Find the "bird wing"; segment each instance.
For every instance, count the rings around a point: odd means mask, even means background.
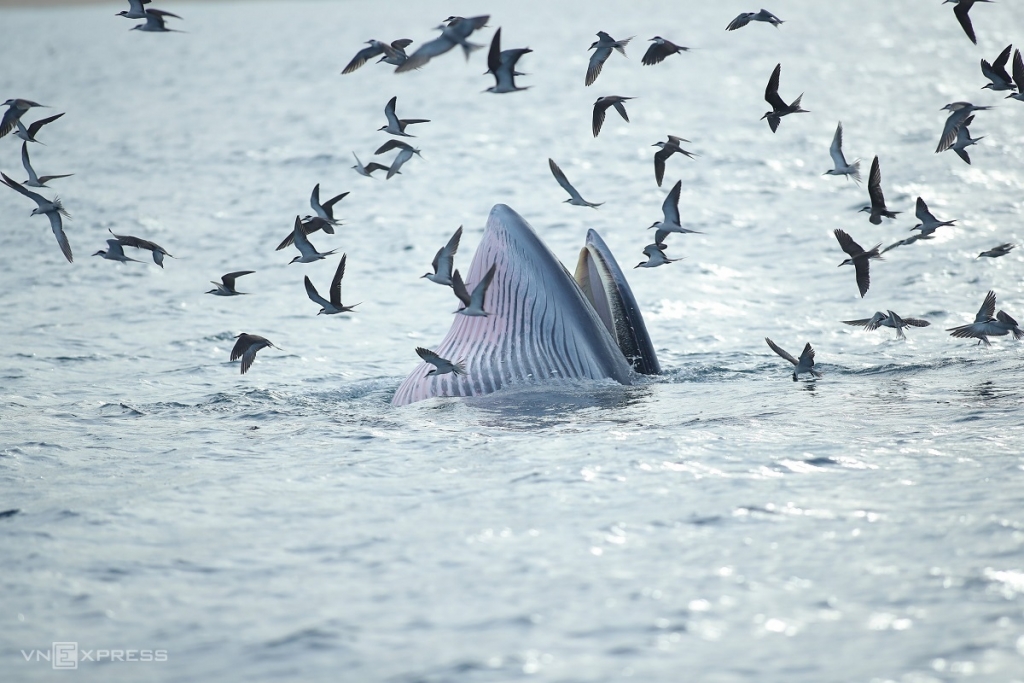
[[[53,116],[38,120],[28,126],[28,136],[33,139],[41,127],[62,117],[66,113],[60,113]]]
[[[382,154],[394,149],[411,149],[409,144],[399,140],[391,139],[380,146],[374,153],[374,155]]]
[[[256,271],[246,270],[248,271],[236,271],[223,275],[221,279],[223,284],[230,290],[234,290],[236,278],[253,273]]]
[[[670,224],[681,225],[679,210],[678,206],[681,192],[681,179],[673,187],[664,201],[662,207],[665,222]]]
[[[777,354],[788,361],[795,366],[800,362],[789,353],[780,347],[769,338],[766,337],[765,340],[770,348]]]
[[[372,175],[373,172],[377,170],[390,170],[390,166],[385,165],[375,162],[371,162],[364,167],[368,175]]]
[[[842,150],[843,140],[843,130],[842,123],[839,122],[830,147],[830,155],[836,168],[843,168],[848,166]]]
[[[966,34],[973,44],[977,44],[977,41],[971,20],[968,13],[973,3],[963,1],[955,5],[953,11],[958,21]]]
[[[488,72],[496,75],[502,65],[500,44],[501,26],[496,30],[492,39],[488,54],[487,62],[488,66]]]
[[[31,165],[27,147],[27,142],[23,142],[21,156],[23,166],[29,176],[28,181],[39,183],[39,179]]]
[[[881,185],[881,176],[878,156],[876,155],[873,159],[869,175],[868,186],[868,190],[871,203],[873,209],[885,209],[885,203]]]
[[[585,86],[591,86],[601,72],[604,63],[608,58],[612,51],[610,47],[600,47],[595,49],[594,53],[591,55],[585,80]]]
[[[428,349],[422,347],[418,347],[414,350],[424,361],[433,365],[438,366],[440,362],[444,360],[436,353]]]
[[[919,221],[923,223],[938,222],[936,218],[929,212],[927,205],[921,197],[917,198],[915,215]]]
[[[594,106],[592,124],[592,131],[595,138],[598,136],[606,116],[606,110],[609,105],[604,103],[599,100]]]
[[[854,257],[864,252],[860,245],[855,242],[850,235],[841,229],[836,228],[833,232],[841,247],[849,256]]]
[[[487,290],[491,283],[496,272],[496,264],[492,264],[480,282],[475,287],[471,296],[471,305],[476,305],[480,310],[484,310],[484,302]]]
[[[406,146],[396,156],[388,170],[386,178],[389,179],[399,172],[399,170],[404,163],[410,159],[413,153],[410,147]]]
[[[304,279],[305,288],[308,298],[322,307],[327,308],[331,307],[332,302],[323,298],[318,292],[307,274]]]
[[[1012,68],[1012,74],[1013,80],[1016,85],[1019,92],[1024,92],[1024,58],[1022,58],[1019,48],[1014,53]],[[0,128],[0,136],[2,136],[3,132]]]
[[[564,173],[554,161],[555,160],[549,158],[549,167],[558,184],[574,199],[583,201],[581,196],[568,180]]]
[[[901,318],[904,325],[916,327],[925,327],[930,326],[930,322],[922,319],[912,318]]]
[[[959,131],[965,120],[970,114],[971,110],[967,108],[954,111],[947,117],[941,137],[936,149],[936,153],[944,151],[952,146],[956,141]]]
[[[24,110],[18,109],[11,105],[4,114],[2,119],[0,119],[0,137],[7,135],[13,129],[20,118],[24,114]]]
[[[992,64],[991,67],[1004,81],[1009,81],[1010,79],[1005,67],[1009,61],[1012,48],[1012,43],[1011,45],[1007,45]]]
[[[995,292],[990,290],[987,294],[975,318],[975,323],[986,322],[994,317],[995,312],[996,300]]]
[[[799,359],[798,366],[810,370],[814,365],[815,353],[810,343],[807,341]]]
[[[56,211],[51,211],[46,214],[49,219],[52,231],[65,257],[69,262],[73,262],[73,257],[70,245],[62,226],[62,220],[60,214]]]
[[[654,156],[655,177],[659,188],[662,184],[665,170],[666,161],[677,149],[677,147],[666,145],[656,152]]]
[[[395,128],[399,128],[400,126],[396,111],[397,96],[393,96],[388,102],[385,107],[384,113],[388,121],[389,126]]]
[[[413,54],[409,56],[405,62],[396,68],[395,73],[402,73],[423,67],[433,58],[442,54],[454,48],[457,43],[446,36],[442,35],[421,45]]]
[[[300,218],[296,216],[295,222],[292,235],[292,242],[304,257],[316,254],[317,251],[308,238],[306,233],[303,228]]]
[[[616,110],[622,117],[625,121],[629,122],[628,114],[624,106],[623,101],[616,101],[612,104]]]
[[[404,51],[404,49],[414,42],[410,39],[398,39],[391,42],[390,46],[396,50],[400,50]]]
[[[856,259],[853,264],[855,269],[857,283],[862,299],[870,287],[869,258]]]
[[[463,281],[459,271],[455,270],[452,276],[452,289],[459,300],[467,307],[471,304],[471,297]]]
[[[460,225],[444,247],[438,253],[435,257],[433,264],[435,273],[439,273],[438,268],[443,259],[443,273],[447,274],[450,280],[453,267],[454,257],[457,252],[464,227]]]
[[[772,106],[774,111],[782,110],[787,108],[785,101],[779,96],[778,91],[780,79],[781,67],[781,62],[775,68],[766,87],[765,94],[765,100]]]
[[[741,13],[727,25],[726,30],[728,31],[732,31],[745,26],[750,22],[753,13]]]
[[[345,198],[350,192],[344,192],[337,195],[321,205],[327,212],[331,212],[335,203]]]
[[[357,53],[343,70],[341,74],[348,74],[353,72],[361,67],[370,59],[378,55],[383,53],[383,49],[376,40],[371,45],[362,49]]]
[[[265,345],[258,341],[253,341],[245,348],[242,354],[241,369],[241,374],[245,374],[249,369],[254,361],[256,355],[259,350],[265,346]]]
[[[234,361],[241,357],[250,344],[250,337],[253,336],[243,333],[238,336],[236,342],[232,349],[229,360]]]
[[[347,258],[347,254],[343,253],[339,264],[331,283],[330,292],[331,303],[338,308],[342,308],[341,285],[345,271]]]
[[[965,162],[970,165],[971,161],[968,153],[966,149],[960,148],[954,148],[954,152]]]
[[[672,49],[676,47],[667,41],[661,44],[655,42],[651,44],[642,58],[641,63],[644,65],[653,65],[661,62],[676,51]]]
[[[0,177],[2,177],[3,181],[7,186],[32,199],[41,207],[49,202],[41,195],[35,192],[28,190],[23,186],[12,179],[4,173],[0,171]]]
[[[876,312],[871,318],[863,319],[840,321],[845,324],[853,326],[860,326],[867,330],[873,330],[877,328],[879,321],[885,316],[880,312]]]

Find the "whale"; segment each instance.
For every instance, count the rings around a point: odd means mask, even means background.
[[[465,280],[470,291],[494,265],[495,272],[484,302],[485,316],[455,315],[450,330],[434,351],[442,357],[465,365],[465,374],[427,374],[432,367],[424,361],[414,368],[394,393],[391,405],[402,406],[435,397],[464,397],[485,395],[512,386],[611,379],[621,384],[633,384],[640,376],[660,374],[661,368],[638,305],[626,279],[608,246],[595,230],[589,230],[574,273],[570,274],[525,220],[511,208],[500,203],[492,208]]]

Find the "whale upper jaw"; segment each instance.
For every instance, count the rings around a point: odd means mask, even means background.
[[[612,379],[622,384],[632,384],[637,372],[656,375],[660,369],[636,302],[622,273],[601,237],[591,229],[577,267],[578,284],[522,217],[506,205],[498,204],[491,210],[483,236],[472,261],[465,284],[471,290],[493,264],[497,267],[483,307],[491,314],[485,317],[456,316],[446,338],[433,350],[440,356],[464,363],[467,375],[428,375],[429,364],[420,363],[397,389],[391,404],[399,406],[434,397],[484,395],[515,383],[535,383],[584,379]]]

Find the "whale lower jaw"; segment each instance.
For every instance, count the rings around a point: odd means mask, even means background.
[[[501,203],[493,208],[465,281],[470,292],[493,264],[497,267],[485,301],[486,318],[456,315],[448,334],[434,351],[444,358],[465,364],[467,374],[426,375],[431,365],[420,363],[397,389],[391,404],[399,406],[434,397],[474,396],[490,393],[511,385],[586,379],[610,379],[630,385],[638,372],[657,374],[658,362],[628,284],[603,241],[591,230],[576,273],[587,273],[581,288],[523,218]]]

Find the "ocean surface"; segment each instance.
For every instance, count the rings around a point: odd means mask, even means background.
[[[979,46],[967,40],[948,6],[935,2],[773,2],[785,25],[722,29],[753,3],[653,1],[164,2],[174,34],[132,32],[119,3],[0,10],[0,96],[46,103],[24,120],[67,111],[30,149],[38,173],[75,173],[50,185],[69,210],[70,265],[30,200],[0,187],[0,680],[176,681],[601,682],[1024,682],[1024,351],[1010,336],[984,347],[944,331],[971,321],[989,289],[1009,315],[1024,320],[1024,247],[1000,259],[975,259],[981,250],[1024,239],[1024,104],[984,89],[979,63],[1024,37],[1024,3],[1006,1],[972,8]],[[665,373],[627,386],[599,382],[521,388],[471,400],[436,399],[398,409],[389,404],[398,384],[451,326],[454,296],[419,276],[459,224],[465,231],[456,264],[468,265],[494,203],[515,208],[572,271],[588,228],[598,229],[628,273]],[[519,64],[524,93],[489,95],[485,51],[446,54],[410,75],[371,63],[345,77],[340,72],[366,39],[427,41],[445,16],[491,14],[476,43],[502,28],[503,47],[532,47]],[[348,254],[344,302],[361,302],[352,315],[321,317],[303,290],[304,274],[324,293],[338,261],[288,265],[295,250],[274,252],[319,182],[323,199],[349,190],[335,210],[345,225],[312,243]],[[840,227],[865,247],[909,237],[916,196],[955,225],[871,264],[872,287],[862,300],[832,230]],[[868,202],[865,186],[823,174],[836,122],[843,121],[848,159],[880,157],[884,196],[899,218],[874,227],[858,209]],[[350,167],[385,142],[383,104],[396,95],[421,150],[394,179],[360,177]],[[634,270],[669,188],[681,178],[683,223],[704,233],[669,238],[670,266]],[[949,101],[999,106],[976,115],[970,167],[951,152],[934,154]],[[105,246],[110,230],[156,241],[176,258],[123,265],[89,256]],[[886,310],[931,321],[902,340],[840,323]],[[776,63],[782,63],[780,94],[812,112],[785,117],[774,136],[764,120],[764,87]],[[634,41],[584,88],[589,46],[599,29]],[[654,183],[651,145],[669,133],[687,138],[698,159],[670,158],[663,188]],[[824,378],[793,383],[789,364],[765,346],[766,335],[796,355],[810,341]],[[272,340],[245,376],[227,357],[241,331]],[[629,124],[611,110],[599,138],[591,136],[592,101],[605,94],[628,95]],[[694,49],[647,68],[639,60],[655,34]],[[547,168],[550,156],[596,209],[570,206]],[[256,270],[236,284],[248,297],[209,297],[210,282],[233,270]],[[0,170],[23,181],[18,138],[0,138]],[[75,673],[53,669],[67,657],[73,643]]]

